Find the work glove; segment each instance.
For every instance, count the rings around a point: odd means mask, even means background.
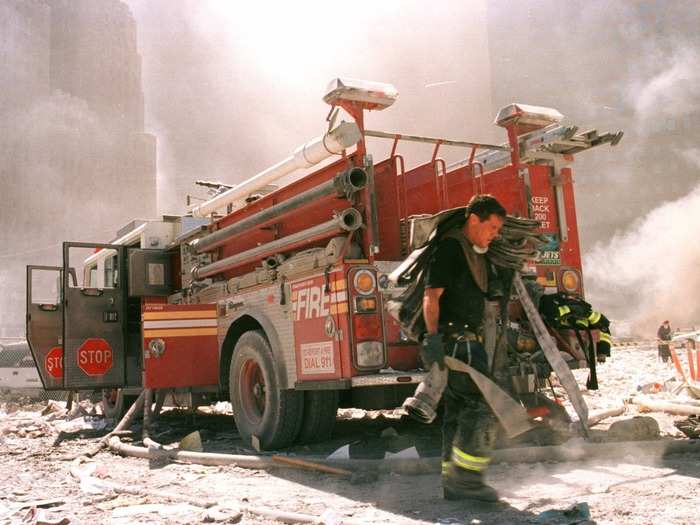
[[[421,358],[426,369],[429,371],[433,364],[437,363],[441,371],[445,369],[445,355],[442,334],[438,333],[436,334],[426,334],[422,342],[421,351]]]

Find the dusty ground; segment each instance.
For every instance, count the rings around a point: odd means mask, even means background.
[[[41,416],[39,412],[47,403],[31,405],[6,402],[0,406],[0,487],[0,523],[43,523],[17,507],[55,497],[58,505],[42,511],[44,523],[56,523],[66,518],[71,524],[200,523],[206,520],[255,524],[279,523],[244,512],[236,519],[239,505],[282,510],[324,517],[322,523],[332,524],[349,519],[356,523],[495,523],[579,523],[573,519],[561,521],[537,521],[541,511],[564,509],[576,503],[587,503],[593,522],[601,524],[695,524],[700,516],[700,454],[679,455],[664,459],[631,454],[613,462],[581,463],[498,464],[489,471],[490,482],[503,494],[504,504],[493,506],[462,502],[444,502],[440,497],[440,480],[437,474],[414,476],[383,473],[376,482],[355,485],[330,475],[284,469],[271,472],[248,470],[232,466],[218,467],[178,464],[150,464],[147,460],[119,457],[103,451],[90,461],[96,477],[132,487],[215,500],[220,504],[208,512],[187,504],[169,502],[158,496],[117,495],[80,482],[70,475],[71,457],[92,446],[97,438],[72,438],[53,446],[59,428],[79,427],[85,418],[69,421],[55,413]],[[438,451],[439,431],[385,417],[374,419],[360,411],[346,411],[333,440],[311,450],[297,449],[295,453],[327,453],[349,443],[354,456],[377,457],[416,445],[423,455]],[[672,368],[657,362],[655,349],[618,349],[611,360],[599,369],[601,390],[585,394],[591,410],[616,406],[637,391],[637,386],[653,382],[662,383],[674,375]],[[176,441],[190,431],[200,430],[206,451],[241,452],[241,443],[236,438],[231,415],[166,412],[154,432],[160,442]],[[681,417],[654,413],[663,435],[685,438],[672,424]],[[625,415],[614,419],[626,419],[638,412],[632,405]],[[91,424],[101,426],[99,418]]]

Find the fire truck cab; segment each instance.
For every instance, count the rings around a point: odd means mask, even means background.
[[[365,112],[391,107],[398,95],[392,85],[336,78],[323,98],[332,107],[328,133],[299,147],[290,157],[237,185],[224,187],[210,200],[192,207],[185,216],[134,222],[108,244],[64,242],[62,266],[29,266],[27,270],[27,336],[45,389],[121,389],[184,390],[192,395],[231,400],[237,428],[243,439],[267,450],[329,437],[339,405],[375,409],[399,406],[422,378],[417,343],[408,340],[383,306],[397,291],[387,277],[410,252],[411,218],[462,206],[476,193],[491,193],[502,202],[510,214],[537,219],[550,242],[529,265],[547,291],[584,292],[571,170],[572,154],[603,144],[617,144],[622,134],[579,133],[576,127],[561,125],[562,116],[555,110],[512,103],[497,114],[496,124],[506,129],[506,142],[495,145],[368,130],[364,124]],[[433,144],[432,158],[425,163],[407,170],[398,149],[402,140]],[[259,192],[272,182],[299,169],[320,166],[313,171],[271,192]],[[370,140],[392,140],[390,157],[376,163],[369,152]],[[41,300],[36,283],[49,274],[59,284],[54,300]],[[462,148],[465,161],[448,166],[438,155],[442,147]],[[353,119],[334,125],[340,107]]]

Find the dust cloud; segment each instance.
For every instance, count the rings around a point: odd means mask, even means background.
[[[492,116],[484,1],[437,3],[427,8],[423,2],[393,0],[384,2],[360,1],[349,4],[314,1],[300,5],[287,2],[259,3],[129,0],[138,22],[140,44],[143,55],[148,128],[159,135],[159,209],[163,212],[182,212],[186,194],[196,192],[193,181],[200,178],[236,184],[284,158],[298,146],[324,132],[329,108],[321,99],[328,82],[339,76],[392,83],[399,89],[399,100],[389,109],[368,114],[367,128],[477,140],[504,140],[501,130],[491,125]],[[417,150],[401,144],[401,152],[416,152],[414,164],[430,160],[430,146]],[[372,146],[375,160],[381,160],[389,146],[378,142]]]
[[[697,233],[700,229],[700,183],[687,195],[679,199],[665,203],[651,211],[623,233],[616,234],[610,241],[596,244],[584,260],[589,295],[596,298],[596,304],[599,308],[627,321],[631,333],[652,335],[663,319],[673,319],[673,327],[687,328],[697,324],[700,317],[700,304],[697,300],[697,294],[700,289],[700,244],[697,240]]]
[[[699,147],[700,13],[694,1],[609,3],[603,0],[559,2],[555,0],[442,2],[429,6],[417,1],[333,3],[235,3],[222,1],[114,0],[12,0],[2,4],[0,51],[8,66],[1,75],[0,180],[5,201],[0,209],[3,296],[0,335],[17,335],[22,332],[23,266],[29,263],[57,264],[60,242],[69,238],[105,241],[131,217],[153,216],[156,206],[134,197],[143,185],[143,168],[121,173],[113,153],[131,148],[112,133],[110,121],[95,99],[76,93],[74,80],[91,69],[104,73],[103,65],[126,63],[131,105],[145,104],[145,131],[157,135],[157,212],[183,213],[187,194],[206,195],[192,185],[197,178],[237,183],[282,159],[297,146],[325,131],[328,107],[320,100],[327,82],[337,76],[392,82],[401,94],[394,107],[368,115],[368,128],[494,142],[503,141],[502,130],[490,124],[497,108],[514,101],[556,107],[582,129],[625,130],[621,145],[580,155],[575,163],[577,204],[588,298],[612,318],[634,320],[636,331],[652,332],[661,318],[672,317],[674,325],[700,322],[685,290],[696,282],[697,254],[684,243],[669,243],[692,229],[693,213],[676,213],[683,221],[658,222],[676,205],[691,205],[697,195]],[[80,75],[63,74],[63,85],[52,85],[49,45],[66,28],[104,38],[101,42],[58,48],[63,65],[73,51],[94,49]],[[428,160],[431,148],[401,146],[414,164]],[[119,75],[95,75],[92,87],[107,89]],[[63,13],[58,33],[51,36],[49,7]],[[668,260],[684,261],[687,278],[674,277],[679,266],[666,266]],[[389,147],[378,142],[371,147],[378,161]],[[113,24],[115,31],[90,31],[97,22]],[[36,10],[36,24],[28,30],[26,10]],[[137,133],[143,131],[143,114],[133,116]],[[655,270],[641,271],[633,252]],[[118,52],[106,53],[105,45],[117,42]],[[660,310],[677,301],[671,313]]]
[[[618,232],[608,241],[596,243],[584,260],[590,295],[615,317],[625,319],[629,333],[652,335],[663,319],[673,319],[673,328],[691,328],[700,324],[700,305],[697,301],[697,292],[700,288],[700,249],[696,233],[700,228],[700,147],[690,147],[686,138],[698,139],[696,107],[700,104],[700,93],[697,89],[700,79],[700,50],[674,43],[672,54],[663,61],[664,66],[644,82],[637,81],[628,93],[634,112],[634,118],[640,132],[640,140],[634,147],[639,155],[655,140],[663,140],[675,134],[688,135],[677,142],[668,141],[664,159],[686,165],[682,171],[658,169],[657,176],[658,196],[663,197],[667,192],[666,184],[669,179],[695,181],[696,185],[685,195],[675,199],[666,199],[650,211],[640,210],[641,216],[629,228]]]
[[[653,335],[662,319],[670,318],[674,327],[700,324],[699,312],[689,291],[700,280],[697,248],[690,241],[690,233],[698,221],[693,209],[700,180],[700,93],[697,89],[700,73],[700,13],[695,2],[684,0],[672,3],[656,1],[610,3],[603,0],[559,2],[552,0],[536,0],[520,3],[492,0],[488,2],[489,35],[494,104],[498,106],[514,100],[555,107],[583,131],[594,127],[601,131],[625,130],[625,137],[616,148],[605,147],[577,155],[574,166],[578,224],[584,261],[584,282],[587,300],[614,320],[613,332],[622,327],[637,335]]]

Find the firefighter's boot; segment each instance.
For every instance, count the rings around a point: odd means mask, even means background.
[[[483,471],[471,470],[465,469],[452,461],[447,468],[446,472],[443,476],[443,497],[447,500],[458,500],[469,499],[495,503],[499,501],[499,497],[496,490],[484,483],[483,476]],[[489,459],[487,458],[477,458],[480,459]]]
[[[445,465],[446,459],[446,453],[443,457],[443,490],[444,498],[450,500],[471,499],[489,502],[497,502],[499,498],[497,492],[484,483],[484,474],[491,460],[489,453],[492,447],[495,436],[496,422],[482,401],[472,397],[465,399],[465,407],[459,413],[457,429],[454,436],[449,458],[449,464]]]

